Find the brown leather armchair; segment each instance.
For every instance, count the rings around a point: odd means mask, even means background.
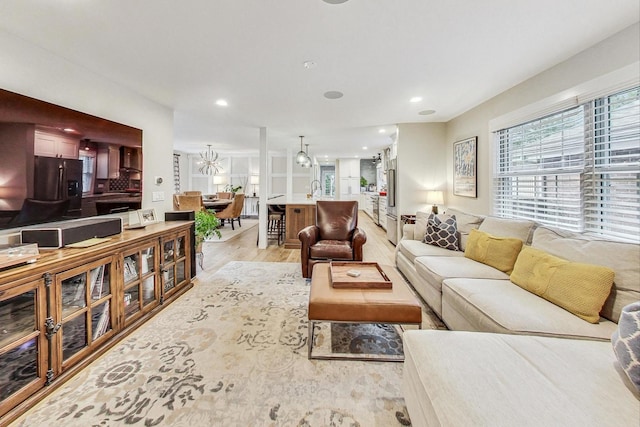
[[[312,275],[313,265],[318,262],[325,262],[329,260],[344,261],[363,261],[363,246],[366,241],[366,233],[357,227],[358,211],[358,201],[317,201],[316,206],[316,225],[307,226],[298,233],[298,237],[302,244],[301,249],[302,276],[309,279]]]

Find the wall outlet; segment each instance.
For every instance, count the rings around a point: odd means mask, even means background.
[[[152,201],[155,202],[160,201],[164,201],[165,199],[165,192],[163,191],[154,191],[152,194]]]

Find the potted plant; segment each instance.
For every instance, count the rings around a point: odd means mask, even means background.
[[[230,192],[234,194],[238,192],[239,190],[243,188],[242,185],[235,186],[235,187],[231,184],[227,184],[225,187],[225,191],[226,191]]]
[[[206,210],[196,211],[195,218],[195,239],[196,253],[202,253],[202,244],[204,240],[214,235],[221,239],[221,234],[219,229],[220,225],[220,221],[217,217],[214,212]]]
[[[366,186],[367,188],[368,183],[365,177],[363,176],[361,176],[360,181],[361,191],[366,191]]]

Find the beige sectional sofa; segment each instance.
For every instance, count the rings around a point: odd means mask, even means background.
[[[456,216],[461,251],[454,251],[422,243],[428,213],[418,212],[415,225],[404,225],[402,238],[396,247],[396,265],[423,299],[452,331],[412,331],[405,334],[404,393],[413,425],[630,425],[629,420],[640,420],[640,398],[630,381],[614,363],[616,359],[609,341],[616,328],[622,307],[640,299],[640,246],[596,239],[585,235],[539,226],[533,222],[478,216],[450,209],[445,214]],[[493,235],[520,239],[524,244],[570,261],[607,266],[615,272],[613,288],[602,309],[598,323],[591,323],[511,282],[509,274],[463,256],[470,230],[475,228]]]
[[[640,245],[600,240],[576,233],[565,232],[540,226],[530,221],[474,216],[450,208],[446,215],[456,215],[460,234],[461,251],[454,251],[422,243],[428,213],[418,212],[416,216],[416,224],[404,225],[403,236],[396,248],[396,264],[417,292],[450,329],[459,330],[609,340],[614,330],[622,307],[640,298]],[[603,265],[615,271],[614,288],[603,309],[601,321],[596,324],[589,323],[554,304],[513,284],[509,279],[509,275],[492,267],[465,257],[464,251],[468,234],[472,228],[497,236],[519,238],[526,244],[571,261]]]

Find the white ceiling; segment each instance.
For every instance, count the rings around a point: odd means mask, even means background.
[[[175,110],[175,149],[196,153],[210,143],[220,151],[258,150],[258,127],[266,127],[271,148],[299,150],[299,135],[303,135],[311,153],[319,157],[370,157],[387,144],[396,123],[446,121],[538,73],[562,61],[639,20],[640,4],[639,0],[352,0],[335,6],[318,0],[1,0],[0,9],[1,28]],[[333,89],[344,93],[343,99],[329,100],[322,95]],[[226,109],[214,105],[219,97],[228,100]],[[417,112],[431,108],[437,113],[424,117]],[[302,62],[312,60],[318,66],[306,70]],[[422,102],[409,103],[410,97],[421,96]],[[387,129],[386,135],[377,132],[382,126]]]

